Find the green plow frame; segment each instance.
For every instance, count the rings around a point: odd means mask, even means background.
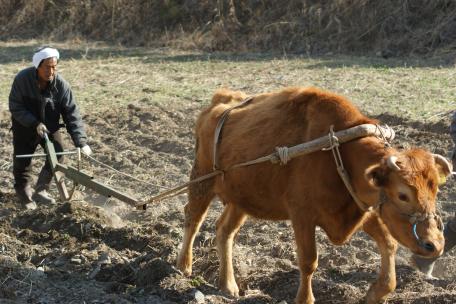
[[[108,197],[113,197],[128,204],[137,208],[145,206],[135,198],[120,192],[98,181],[92,176],[87,174],[72,166],[62,164],[58,162],[57,155],[53,144],[49,139],[47,134],[44,135],[46,155],[39,154],[31,155],[18,155],[15,157],[38,157],[47,156],[51,167],[52,172],[60,197],[62,201],[67,201],[71,199],[71,196],[68,192],[65,185],[64,178],[72,180],[75,184],[79,184],[91,189],[101,195]],[[64,152],[59,154],[75,154],[72,152]],[[78,150],[78,157],[80,160],[80,150]]]

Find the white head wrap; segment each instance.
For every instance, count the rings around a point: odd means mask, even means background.
[[[32,60],[35,67],[36,68],[38,68],[39,65],[42,60],[53,57],[56,57],[57,61],[59,58],[59,53],[57,49],[47,47],[45,48],[40,50],[35,53]]]

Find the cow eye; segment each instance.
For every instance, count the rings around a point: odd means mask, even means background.
[[[403,193],[399,193],[398,196],[399,200],[406,202],[408,201],[408,199],[407,195]]]

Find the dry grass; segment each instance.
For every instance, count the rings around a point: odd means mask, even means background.
[[[241,55],[218,53],[186,52],[167,49],[127,48],[100,46],[93,44],[56,44],[62,54],[62,60],[59,66],[60,72],[72,85],[76,98],[84,111],[101,112],[105,109],[127,104],[145,105],[159,103],[184,103],[190,100],[207,103],[216,88],[225,87],[246,91],[251,94],[280,89],[285,86],[315,86],[337,92],[350,98],[366,113],[375,115],[387,112],[398,116],[415,120],[434,122],[440,120],[445,113],[454,109],[456,97],[456,88],[452,81],[455,76],[454,64],[441,65],[439,61],[385,59],[377,58],[332,56],[328,57],[310,57],[246,53]],[[21,69],[30,65],[31,54],[37,45],[36,40],[28,43],[0,43],[0,98],[2,107],[7,108],[8,95],[14,75]]]
[[[383,1],[361,0],[309,0],[267,1],[247,0],[243,1],[223,0],[169,0],[165,1],[117,0],[92,1],[86,0],[54,1],[42,0],[28,1],[0,0],[0,40],[43,38],[58,40],[78,39],[94,41],[109,41],[127,45],[146,46],[155,45],[203,49],[212,51],[253,50],[281,50],[310,54],[321,54],[329,51],[340,53],[378,53],[383,56],[414,54],[454,53],[456,42],[455,20],[456,6],[454,1],[448,0]]]

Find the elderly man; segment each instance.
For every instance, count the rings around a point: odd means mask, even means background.
[[[452,249],[456,244],[456,213],[445,225],[444,232],[445,242],[444,253],[446,253]],[[436,259],[427,259],[420,257],[416,255],[412,255],[412,263],[417,269],[426,274],[426,277],[433,278],[432,274],[434,266]],[[450,127],[450,134],[455,144],[455,148],[453,149],[452,156],[453,170],[456,170],[456,110],[452,117],[452,121]]]
[[[63,144],[62,135],[59,130],[61,126],[65,126],[70,135],[75,146],[80,147],[84,153],[90,154],[91,150],[87,143],[87,138],[79,111],[69,85],[57,72],[59,53],[56,49],[49,47],[44,47],[35,52],[32,59],[33,66],[22,70],[16,76],[13,82],[9,97],[9,107],[12,117],[12,125],[14,156],[22,154],[33,154],[38,144],[44,147],[44,133],[49,133],[49,139],[53,142],[56,152],[63,152]],[[32,158],[14,158],[13,163],[14,186],[18,200],[28,209],[36,209],[36,203],[52,203],[56,201],[47,193],[52,177],[52,172],[47,160],[38,177],[34,192],[31,186],[32,180]],[[60,117],[62,117],[64,125],[60,124]],[[64,161],[61,156],[58,161]]]

